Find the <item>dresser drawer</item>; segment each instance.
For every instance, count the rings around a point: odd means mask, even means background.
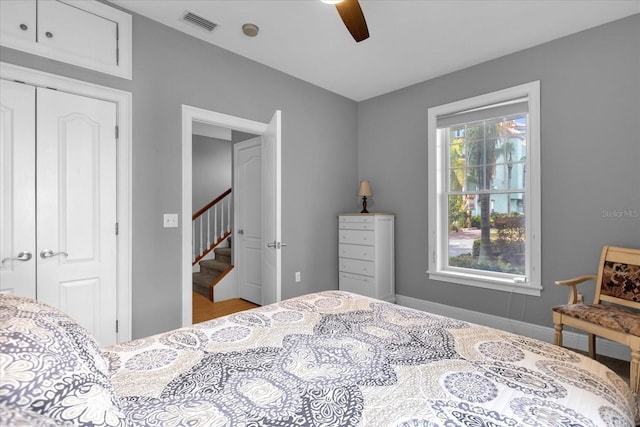
[[[344,229],[367,230],[375,230],[375,222],[367,219],[366,221],[362,220],[363,221],[339,221],[339,229]]]
[[[366,276],[359,276],[354,274],[344,273],[339,273],[339,286],[341,291],[342,290],[376,298],[375,282],[374,278]]]
[[[375,263],[368,261],[359,260],[347,258],[339,258],[339,271],[369,276],[374,276],[375,272]]]
[[[362,245],[373,245],[375,240],[374,238],[375,236],[374,232],[369,230],[339,230],[339,243],[355,244]]]
[[[361,260],[374,261],[374,247],[370,246],[357,245],[345,244],[339,244],[339,257],[357,259]]]

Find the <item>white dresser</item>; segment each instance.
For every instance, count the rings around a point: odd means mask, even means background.
[[[357,213],[344,213],[338,215],[339,268],[339,289],[395,303],[394,233],[394,225],[395,215],[384,213],[361,214]]]

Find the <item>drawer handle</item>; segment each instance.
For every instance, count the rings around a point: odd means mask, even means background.
[[[47,38],[51,38],[53,37],[53,33],[52,33],[48,31],[45,34]]]
[[[349,278],[353,280],[356,280],[365,282],[369,282],[369,279],[365,278],[347,277],[349,276],[344,275],[341,277],[345,278]]]
[[[24,24],[20,24],[19,27],[21,30],[25,31],[29,28],[28,27],[27,25],[23,23]]]

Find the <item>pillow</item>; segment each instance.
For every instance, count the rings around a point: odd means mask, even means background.
[[[15,407],[11,408],[0,403],[0,420],[2,420],[2,425],[8,427],[31,427],[35,426],[40,427],[55,427],[68,425],[70,424],[64,424],[56,420],[40,415],[34,413],[28,409],[24,408],[17,408]]]
[[[70,317],[50,306],[29,298],[10,295],[0,295],[0,367],[3,373],[0,379],[0,405],[10,409],[22,408],[35,415],[44,416],[63,423],[92,426],[121,426],[129,424],[119,405],[111,384],[106,364],[93,337]]]

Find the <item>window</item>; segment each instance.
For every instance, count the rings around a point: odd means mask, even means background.
[[[540,264],[539,103],[539,81],[428,109],[429,179],[429,277],[433,279],[487,288],[540,296],[541,284]]]

